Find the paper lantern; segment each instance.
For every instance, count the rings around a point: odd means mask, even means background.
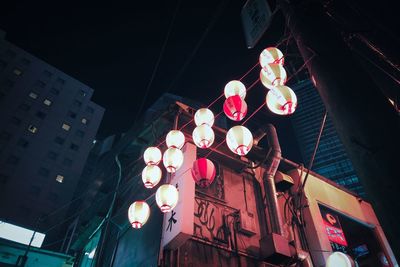
[[[332,254],[328,256],[325,267],[354,267],[355,265],[355,264],[352,258],[348,255],[344,253],[340,252],[333,252]]]
[[[197,147],[202,148],[206,148],[210,147],[213,143],[215,138],[214,132],[211,127],[205,124],[198,126],[193,130],[192,136],[193,140]]]
[[[226,85],[224,89],[224,93],[226,98],[237,95],[241,97],[240,98],[244,99],[246,95],[246,88],[244,85],[244,84],[237,80],[233,80],[226,84]]]
[[[226,141],[227,144],[231,151],[236,154],[241,156],[245,155],[251,150],[253,143],[253,137],[250,131],[246,127],[242,126],[234,126],[227,132]]]
[[[181,150],[177,148],[171,147],[172,148],[168,148],[164,153],[163,158],[163,163],[168,173],[174,173],[182,166],[184,158],[183,154]]]
[[[136,201],[132,204],[131,204],[128,210],[128,218],[130,223],[133,228],[138,229],[142,227],[147,221],[149,217],[150,213],[150,208],[148,204],[144,201]]]
[[[272,112],[279,115],[289,115],[295,112],[297,105],[297,99],[296,95],[293,90],[286,86],[276,86],[278,87],[272,89],[267,93],[266,100],[266,104],[271,112]]]
[[[181,131],[177,130],[172,130],[167,134],[166,139],[166,143],[168,148],[172,148],[170,147],[181,149],[183,146],[185,142],[185,137],[183,133]]]
[[[279,64],[270,64],[265,67],[261,69],[260,75],[260,79],[263,85],[269,89],[271,89],[277,86],[285,84],[287,79],[287,74],[283,66]]]
[[[192,171],[191,169],[192,176],[197,185],[201,187],[207,187],[212,183],[214,179],[216,174],[216,170],[214,165],[213,162],[205,158],[201,158],[193,162]]]
[[[284,63],[284,58],[283,54],[278,48],[274,47],[269,47],[265,49],[264,49],[260,55],[259,60],[259,62],[262,68],[263,68],[269,64],[278,64],[283,65]]]
[[[160,209],[163,213],[169,212],[177,205],[179,197],[178,189],[174,186],[169,184],[164,184],[159,187],[156,192],[156,202]]]
[[[162,176],[162,172],[160,168],[156,165],[149,165],[145,167],[142,172],[142,180],[146,188],[152,188],[159,183],[160,180]]]
[[[197,110],[195,114],[194,119],[196,126],[199,126],[203,124],[207,124],[208,126],[212,127],[214,122],[214,115],[212,111],[206,108],[202,108],[198,110]]]
[[[245,101],[237,95],[233,96],[231,96],[226,99],[223,106],[223,110],[226,116],[230,119],[235,121],[239,121],[243,119],[246,116],[247,112],[247,105]]]
[[[145,151],[143,156],[144,160],[147,165],[158,165],[161,160],[162,155],[160,150],[156,147],[148,147]]]

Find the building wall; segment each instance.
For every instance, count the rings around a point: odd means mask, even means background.
[[[35,222],[39,216],[45,216],[69,201],[72,196],[104,113],[104,109],[90,100],[94,90],[3,39],[0,39],[0,216],[3,220],[30,228],[35,228]],[[62,211],[50,217],[39,224],[39,231],[45,231],[51,226],[63,219],[65,211]]]
[[[365,195],[363,188],[348,157],[331,120],[328,113],[326,122],[312,169],[314,171],[349,189],[362,196]],[[324,105],[316,89],[310,81],[306,80],[299,83],[292,87],[298,98],[298,108],[291,118],[292,123],[300,147],[304,162],[308,165],[311,159],[325,110]]]

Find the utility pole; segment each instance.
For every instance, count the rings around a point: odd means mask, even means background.
[[[399,182],[400,121],[395,111],[374,81],[354,58],[338,30],[332,27],[332,22],[325,13],[322,1],[282,1],[281,6],[288,26],[306,63],[311,77],[321,97],[351,160],[381,223],[383,229],[396,257],[400,259],[400,219]]]

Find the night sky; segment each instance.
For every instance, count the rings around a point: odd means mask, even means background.
[[[257,63],[259,54],[264,48],[275,44],[283,37],[285,29],[281,13],[275,16],[270,27],[256,47],[250,50],[246,48],[240,15],[241,9],[245,1],[210,0],[202,1],[177,1],[152,1],[146,4],[117,5],[102,5],[96,1],[96,6],[90,5],[84,6],[66,5],[54,2],[48,3],[41,3],[34,1],[11,1],[7,5],[3,4],[0,10],[0,28],[7,32],[6,39],[94,89],[93,101],[106,108],[106,112],[98,134],[100,138],[116,133],[126,131],[133,123],[141,105],[175,11],[179,4],[171,32],[144,106],[142,113],[164,92],[170,92],[208,104],[223,92],[224,84],[233,79],[238,79]],[[289,118],[275,118],[269,117],[277,125],[278,133],[293,150],[287,152],[289,158],[301,160],[292,136]],[[249,94],[249,112],[257,108],[264,100],[265,90],[259,83]],[[248,86],[257,79],[258,69],[243,81]],[[212,107],[215,112],[220,112],[221,104]],[[266,108],[261,111],[268,114]]]

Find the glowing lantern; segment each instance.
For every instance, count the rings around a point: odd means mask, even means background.
[[[160,179],[161,179],[162,173],[161,169],[156,165],[149,165],[145,167],[142,172],[142,180],[146,188],[152,188],[159,183]]]
[[[355,265],[355,264],[352,258],[348,255],[344,253],[340,252],[333,252],[327,259],[325,267],[354,267]]]
[[[160,186],[157,190],[156,195],[156,202],[159,207],[163,213],[170,212],[176,205],[178,203],[179,195],[177,188],[174,186],[169,184],[165,184]]]
[[[247,112],[247,105],[245,101],[237,95],[233,96],[231,96],[226,99],[223,106],[223,110],[226,116],[230,119],[235,121],[239,121],[243,119],[246,116]]]
[[[283,54],[278,48],[274,47],[269,47],[265,49],[264,49],[260,55],[259,60],[259,62],[262,68],[263,68],[269,64],[278,64],[283,65],[284,63],[284,58]]]
[[[161,160],[162,155],[160,150],[156,147],[148,147],[145,151],[143,156],[144,160],[147,165],[158,165]]]
[[[246,127],[242,126],[234,126],[227,132],[226,141],[226,142],[228,146],[232,152],[241,156],[245,155],[251,150],[253,143],[253,137],[251,133]]]
[[[207,148],[211,146],[213,144],[215,136],[214,137],[214,132],[211,127],[205,124],[198,126],[194,129],[192,136],[194,143],[200,148]]]
[[[147,221],[149,217],[150,213],[150,208],[148,204],[144,201],[136,201],[132,204],[131,204],[128,210],[128,218],[133,228],[138,229],[142,227]]]
[[[208,126],[212,127],[214,122],[214,115],[212,111],[206,108],[202,108],[198,110],[197,110],[195,114],[194,119],[196,126],[199,126],[203,124],[207,124]]]
[[[260,75],[260,79],[263,85],[268,88],[271,89],[279,85],[284,85],[286,82],[287,78],[287,74],[283,66],[278,64],[270,64],[261,69]]]
[[[297,99],[296,95],[293,90],[286,86],[278,86],[275,88],[270,90],[267,94],[266,99],[266,103],[270,111],[276,114],[281,115],[289,115],[295,112],[295,110],[297,106]]]
[[[170,147],[181,149],[183,146],[185,142],[185,138],[183,133],[181,131],[177,130],[172,130],[167,134],[166,139],[166,143],[168,148],[172,148]]]
[[[183,154],[181,150],[177,148],[171,147],[172,148],[168,148],[164,153],[163,158],[163,163],[166,169],[169,173],[174,173],[182,166],[184,158]]]
[[[201,158],[193,162],[193,166],[191,171],[192,175],[193,178],[197,185],[201,187],[207,187],[212,183],[214,179],[216,174],[216,170],[214,165],[213,162],[205,158]]]
[[[237,80],[233,80],[226,84],[226,85],[224,89],[224,93],[226,98],[237,95],[241,97],[240,98],[244,99],[246,95],[246,88],[244,85],[244,84]]]

